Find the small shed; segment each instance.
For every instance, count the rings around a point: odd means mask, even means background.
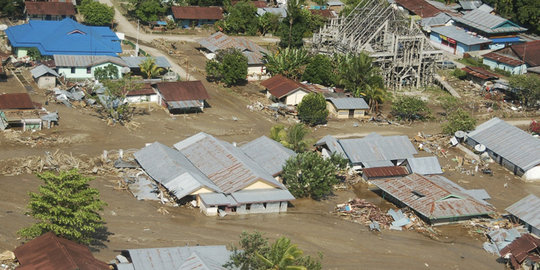
[[[339,118],[362,118],[366,117],[366,113],[369,109],[369,105],[365,101],[363,98],[344,97],[342,98],[327,98],[327,109],[334,117]]]
[[[511,214],[517,218],[525,224],[528,231],[540,237],[540,198],[532,194],[530,194],[517,202],[506,208],[506,211]]]
[[[171,7],[174,18],[180,27],[187,28],[195,26],[198,27],[207,24],[213,24],[217,21],[223,19],[223,11],[221,7],[213,6],[208,7],[194,6],[173,6]]]
[[[479,67],[465,66],[467,67],[462,68],[462,70],[466,72],[468,77],[473,81],[481,85],[483,85],[485,82],[494,80],[499,79],[499,76],[496,74]]]
[[[52,69],[42,64],[31,70],[31,72],[32,76],[36,82],[36,83],[40,89],[51,89],[55,87],[56,87],[57,78],[60,77],[58,73]]]
[[[187,112],[194,111],[203,111],[206,100],[210,98],[205,87],[204,86],[201,81],[178,81],[174,82],[161,82],[152,85],[158,94],[158,103],[167,108],[168,108],[171,113]]]
[[[304,96],[311,92],[306,86],[300,83],[285,77],[281,75],[277,75],[260,83],[266,88],[266,96],[269,98],[287,105],[298,105],[302,100]]]
[[[143,103],[148,102],[155,103],[159,103],[159,99],[158,94],[157,94],[155,89],[152,87],[150,83],[143,83],[135,90],[129,91],[126,95],[126,101],[129,103]]]
[[[374,179],[386,178],[393,177],[400,177],[405,176],[409,174],[409,172],[406,167],[400,166],[391,166],[387,167],[380,167],[368,168],[364,168],[362,172],[362,178],[368,181]]]

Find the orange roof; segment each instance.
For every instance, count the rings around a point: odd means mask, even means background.
[[[407,168],[400,166],[386,166],[388,167],[384,167],[364,168],[362,171],[363,175],[369,179],[370,178],[394,177],[399,176],[404,176],[409,174]]]
[[[205,100],[210,98],[204,86],[201,81],[178,81],[174,82],[161,82],[154,85],[160,93],[167,102],[179,101],[198,100]]]
[[[478,67],[465,66],[467,67],[461,69],[465,71],[469,74],[475,77],[479,78],[483,80],[487,80],[493,78],[498,78],[500,77],[496,74],[488,71],[482,68]]]
[[[302,84],[286,77],[282,75],[277,75],[260,83],[265,87],[272,95],[279,99],[297,90],[302,90],[306,92],[312,92]]]
[[[396,0],[396,3],[413,13],[423,18],[432,17],[436,15],[441,12],[441,11],[434,6],[423,0]]]
[[[174,6],[170,8],[172,9],[173,15],[176,19],[202,19],[215,20],[219,20],[223,18],[223,12],[221,7],[211,7],[189,6]]]

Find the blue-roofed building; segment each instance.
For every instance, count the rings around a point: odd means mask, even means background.
[[[42,21],[32,20],[25,24],[12,26],[5,30],[14,54],[18,57],[25,57],[29,48],[37,48],[41,54],[45,56],[60,55],[101,55],[114,56],[122,52],[120,40],[114,32],[107,27],[87,26],[79,23],[69,18],[58,21]]]
[[[488,39],[473,35],[473,34],[468,32],[461,28],[452,25],[448,26],[433,27],[431,28],[430,39],[433,43],[440,44],[439,47],[446,50],[458,55],[467,52],[487,49],[489,44],[493,41]]]

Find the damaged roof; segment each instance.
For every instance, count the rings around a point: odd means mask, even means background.
[[[36,269],[45,270],[70,270],[74,269],[87,270],[105,270],[109,269],[107,264],[94,258],[88,247],[66,239],[56,236],[53,232],[48,232],[16,248],[13,252],[21,265],[16,269],[27,270],[32,270]]]
[[[274,187],[285,189],[283,185],[273,178],[274,177],[239,149],[227,142],[221,141],[210,135],[203,132],[197,134],[175,144],[174,147],[180,151],[189,161],[210,179],[225,193],[231,193],[242,189],[259,181],[264,182]]]
[[[519,238],[518,238],[509,244],[500,251],[500,255],[505,258],[509,258],[512,265],[514,269],[521,269],[521,263],[528,257],[532,258],[536,262],[540,261],[540,255],[537,251],[535,254],[529,254],[533,251],[540,248],[540,239],[537,238],[530,234],[525,234]]]
[[[540,164],[540,140],[534,137],[528,133],[496,117],[488,121],[481,124],[473,131],[468,133],[467,137],[478,143],[486,146],[486,148],[521,168],[526,171]]]
[[[517,202],[506,208],[506,211],[515,216],[534,227],[540,229],[540,198],[532,194],[530,194]]]
[[[294,151],[285,147],[280,143],[265,136],[262,136],[246,144],[241,146],[240,148],[246,155],[252,159],[270,174],[275,176],[281,173],[286,162],[290,158],[296,155]]]
[[[325,136],[315,143],[315,146],[322,146],[326,145],[326,146],[330,152],[331,153],[335,153],[339,154],[344,158],[348,157],[347,156],[336,138],[330,135]]]
[[[377,186],[385,192],[428,219],[433,220],[459,217],[478,216],[485,215],[493,213],[494,209],[485,203],[478,200],[465,193],[463,188],[442,176],[437,175],[427,176],[422,176],[418,174],[412,174],[407,176],[399,178],[391,178],[370,180],[370,182]]]
[[[497,79],[500,77],[498,75],[487,70],[479,67],[478,67],[467,66],[461,69],[471,76],[484,80]]]

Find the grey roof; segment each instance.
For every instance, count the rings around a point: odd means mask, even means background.
[[[58,73],[52,69],[42,64],[34,68],[30,71],[33,77],[34,78],[38,78],[44,75],[48,74],[52,75],[56,77],[59,77]]]
[[[235,48],[240,50],[247,57],[249,65],[263,64],[263,53],[268,53],[268,50],[260,46],[254,42],[245,38],[241,37],[231,37],[221,32],[216,32],[209,37],[198,40],[199,44],[203,47],[210,51],[215,53],[219,50],[230,48]]]
[[[459,3],[461,5],[462,9],[467,10],[472,10],[477,8],[482,5],[482,1],[476,0],[460,0]]]
[[[264,15],[266,13],[271,13],[280,16],[281,18],[285,18],[287,15],[287,11],[285,8],[281,7],[267,7],[263,8],[257,8],[257,14],[260,16]]]
[[[135,270],[163,270],[196,269],[224,269],[222,265],[226,263],[229,259],[232,251],[228,251],[224,245],[218,246],[191,246],[179,247],[159,248],[137,249],[129,249],[128,252]],[[202,261],[208,268],[200,268],[200,265],[195,268],[191,264],[192,268],[187,267],[189,263],[196,255],[198,261]]]
[[[443,173],[440,165],[436,156],[430,156],[428,157],[424,157],[408,158],[407,160],[409,168],[412,173],[416,173],[424,175],[433,174],[441,174]]]
[[[194,253],[188,258],[185,261],[178,269],[179,270],[198,270],[196,269],[205,270],[213,270],[222,269],[224,270],[228,268],[222,267],[224,263],[220,261],[220,262],[217,261],[212,259],[211,256],[205,256],[201,255],[196,252],[192,252]]]
[[[206,205],[211,206],[222,205],[233,206],[237,205],[237,203],[231,195],[227,195],[222,193],[200,193],[199,196],[202,202],[203,201]]]
[[[199,108],[204,107],[204,101],[198,100],[184,100],[182,101],[168,101],[166,102],[169,109],[180,109]]]
[[[466,14],[461,17],[454,17],[453,19],[458,22],[473,28],[477,29],[486,33],[499,33],[518,32],[522,32],[528,30],[508,20],[497,15],[492,14],[483,10],[479,8],[466,13]]]
[[[214,137],[203,132],[197,134],[175,144],[174,147],[180,151],[189,161],[216,184],[223,192],[228,193],[234,192],[244,188],[258,181],[262,181],[279,188],[286,188],[280,183],[274,179],[272,175],[256,163],[239,149],[229,143],[219,140]]]
[[[532,136],[526,132],[514,126],[513,126],[498,118],[494,118],[480,125],[473,131],[468,133],[467,137],[472,139],[476,142],[484,145],[490,150],[526,171],[540,164],[540,140]]]
[[[426,0],[426,2],[427,2],[435,7],[440,10],[446,10],[450,11],[457,12],[457,8],[458,9],[461,7],[460,4],[456,3],[451,3],[447,5],[447,4],[442,2],[431,0]]]
[[[331,102],[331,103],[339,110],[360,109],[362,109],[366,110],[370,108],[363,98],[355,98],[349,97],[347,98],[327,98],[327,100]]]
[[[463,191],[467,194],[480,201],[485,200],[491,199],[490,195],[489,195],[485,189],[472,189],[468,190]]]
[[[495,9],[490,6],[486,4],[483,4],[479,6],[478,9],[485,12],[489,13],[493,11]]]
[[[532,194],[530,194],[519,201],[506,208],[506,211],[517,217],[525,222],[538,229],[540,229],[540,198]]]
[[[53,55],[54,60],[56,67],[90,67],[105,63],[113,63],[120,66],[127,66],[125,62],[119,57],[99,55]]]
[[[356,164],[368,161],[405,159],[413,157],[413,154],[417,154],[417,151],[409,140],[407,136],[387,136],[380,138],[345,139],[339,140],[339,143],[352,164]]]
[[[264,169],[273,176],[277,175],[281,173],[286,162],[290,158],[297,154],[293,151],[285,147],[280,143],[265,136],[262,136],[246,144],[241,146],[240,148],[246,155],[252,159]]]
[[[326,146],[331,153],[336,153],[342,155],[342,157],[346,158],[347,156],[336,138],[330,135],[326,135],[318,141],[317,141],[315,145],[317,146],[321,146],[326,145]]]
[[[394,164],[389,160],[380,160],[376,161],[370,161],[362,162],[363,167],[366,168],[372,168],[387,167],[394,166]]]
[[[456,27],[456,26],[451,25],[449,26],[445,26],[435,27],[431,28],[431,31],[445,36],[453,39],[457,41],[466,45],[474,45],[487,43],[491,43],[492,41],[486,38],[480,38],[471,34],[467,33],[464,29]]]
[[[330,6],[344,6],[344,3],[342,1],[336,0],[330,0],[332,1],[327,1],[327,5]]]
[[[130,56],[128,57],[121,57],[122,60],[126,63],[128,67],[133,68],[139,68],[139,65],[147,59],[147,57],[138,57]],[[171,66],[167,59],[163,56],[159,56],[155,57],[149,57],[155,59],[155,63],[158,67],[165,68],[170,68]]]
[[[181,153],[160,143],[156,142],[138,151],[134,154],[135,158],[148,175],[158,182],[162,184],[179,199],[203,187],[219,192],[222,190],[217,186],[207,177],[201,172]]]
[[[244,190],[232,193],[232,197],[240,204],[245,204],[263,202],[277,202],[295,200],[294,196],[287,190],[275,189],[255,189],[251,190]]]
[[[447,14],[442,12],[440,14],[439,12],[436,16],[424,18],[420,20],[420,25],[424,27],[426,26],[430,26],[444,25],[450,21],[452,17]]]

